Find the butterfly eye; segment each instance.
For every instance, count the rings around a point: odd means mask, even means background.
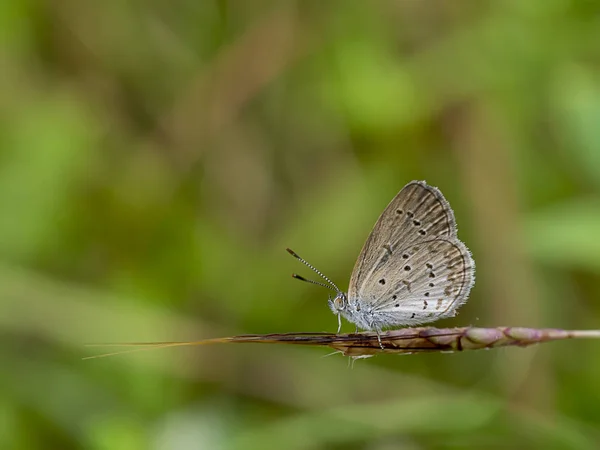
[[[346,301],[344,296],[342,295],[337,295],[333,301],[334,305],[337,309],[342,309],[345,307],[345,303]]]

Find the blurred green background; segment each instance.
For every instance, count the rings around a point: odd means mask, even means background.
[[[7,0],[0,2],[0,314],[0,449],[155,449],[468,449],[495,448],[600,449],[600,342],[572,341],[484,352],[375,357],[348,367],[347,358],[327,355],[327,349],[240,345],[162,350],[89,361],[80,358],[103,350],[83,347],[88,342],[185,340],[249,333],[335,330],[338,323],[325,304],[329,291],[292,280],[291,272],[310,273],[284,251],[288,245],[345,287],[359,250],[380,212],[406,182],[421,178],[440,188],[456,210],[460,238],[472,249],[477,265],[477,284],[458,316],[435,325],[600,328],[600,7],[594,2],[558,0],[468,1],[106,1],[102,2]]]

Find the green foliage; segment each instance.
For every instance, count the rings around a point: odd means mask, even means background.
[[[542,326],[562,328],[600,328],[600,75],[598,66],[600,20],[593,2],[535,1],[474,2],[406,1],[258,2],[38,2],[5,0],[0,7],[0,300],[0,449],[342,448],[495,448],[592,449],[599,442],[600,344],[565,342],[540,347],[464,354],[381,357],[357,362],[351,371],[341,356],[324,357],[320,349],[232,346],[169,350],[82,362],[85,342],[186,340],[245,333],[334,330],[338,324],[326,305],[327,291],[291,280],[290,273],[306,271],[284,251],[289,246],[344,286],[362,244],[380,212],[401,187],[411,179],[424,179],[442,190],[456,211],[460,238],[474,251],[478,279],[468,304],[443,326]]]

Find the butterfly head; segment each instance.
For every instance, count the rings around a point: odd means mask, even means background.
[[[328,304],[331,310],[334,314],[338,315],[345,311],[348,306],[348,302],[347,295],[342,292],[338,292],[335,298],[328,300]]]

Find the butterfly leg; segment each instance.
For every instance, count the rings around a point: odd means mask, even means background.
[[[383,350],[385,350],[384,344],[383,346],[381,339],[380,332],[379,330],[378,330],[376,330],[378,340],[380,348]]]
[[[341,319],[341,314],[338,314],[338,329],[336,334],[339,334],[341,330],[341,324],[342,326]]]
[[[359,333],[359,329],[358,325],[356,325],[355,330],[355,334],[358,334]]]

